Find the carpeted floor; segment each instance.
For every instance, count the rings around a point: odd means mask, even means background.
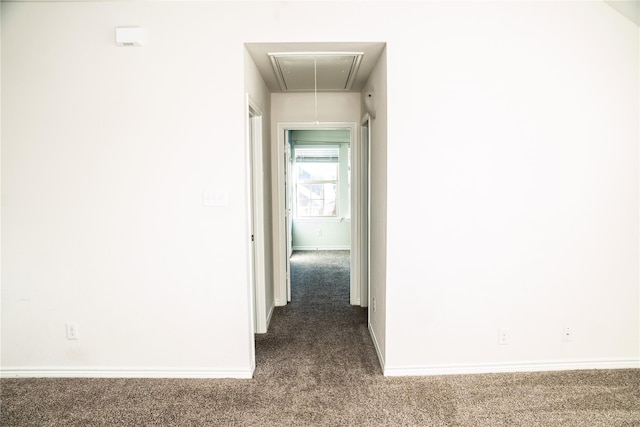
[[[275,310],[268,334],[256,337],[257,366],[253,380],[134,379],[1,379],[0,426],[281,426],[513,426],[640,427],[640,370],[583,371],[430,377],[386,378],[382,376],[366,325],[366,309],[349,306],[349,264],[347,252],[297,252],[292,259],[292,304]]]

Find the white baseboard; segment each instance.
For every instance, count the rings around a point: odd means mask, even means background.
[[[9,368],[11,369],[0,369],[0,378],[101,378],[210,378],[225,378],[248,379],[252,378],[253,374],[253,368],[248,370],[209,370],[205,369],[199,370],[153,369],[115,369],[51,368]]]
[[[372,327],[371,328],[371,323],[369,323],[368,327],[373,343],[377,355],[379,360],[379,362],[383,372],[386,376],[385,363],[384,357],[382,353],[377,339],[374,331]]]
[[[275,307],[275,305],[272,305],[267,315],[266,322],[267,331],[270,324],[273,314]]]
[[[352,248],[348,245],[341,245],[337,246],[293,246],[292,249],[294,251],[314,251],[335,250],[340,250],[340,251],[344,250],[348,251]]]
[[[608,369],[636,369],[640,368],[640,359],[614,359],[610,360],[584,360],[562,361],[542,361],[500,364],[456,365],[440,365],[424,366],[402,367],[393,367],[383,366],[383,370],[384,376],[425,376],[471,374],[530,372],[557,371],[575,370]]]

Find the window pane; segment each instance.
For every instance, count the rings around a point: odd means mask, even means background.
[[[297,177],[299,181],[322,180],[337,180],[338,172],[338,163],[297,163]]]
[[[324,184],[324,201],[322,215],[331,216],[337,215],[336,207],[337,191],[337,184],[333,183]]]
[[[297,214],[300,216],[336,216],[337,212],[337,206],[336,202],[337,196],[337,183],[332,183],[310,184],[298,183],[297,188]]]

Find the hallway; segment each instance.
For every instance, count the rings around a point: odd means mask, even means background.
[[[282,374],[289,378],[297,378],[306,386],[350,384],[358,378],[381,375],[379,364],[367,327],[367,309],[349,305],[349,251],[296,251],[291,258],[292,301],[286,306],[276,308],[267,334],[256,336],[256,354],[257,364],[254,378],[259,380]]]

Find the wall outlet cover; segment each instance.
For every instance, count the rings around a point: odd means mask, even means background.
[[[67,339],[70,340],[76,340],[79,338],[78,331],[78,324],[74,322],[68,322],[66,325],[66,329]]]
[[[509,330],[506,328],[500,328],[499,331],[499,335],[498,344],[502,345],[506,345],[509,344]]]

